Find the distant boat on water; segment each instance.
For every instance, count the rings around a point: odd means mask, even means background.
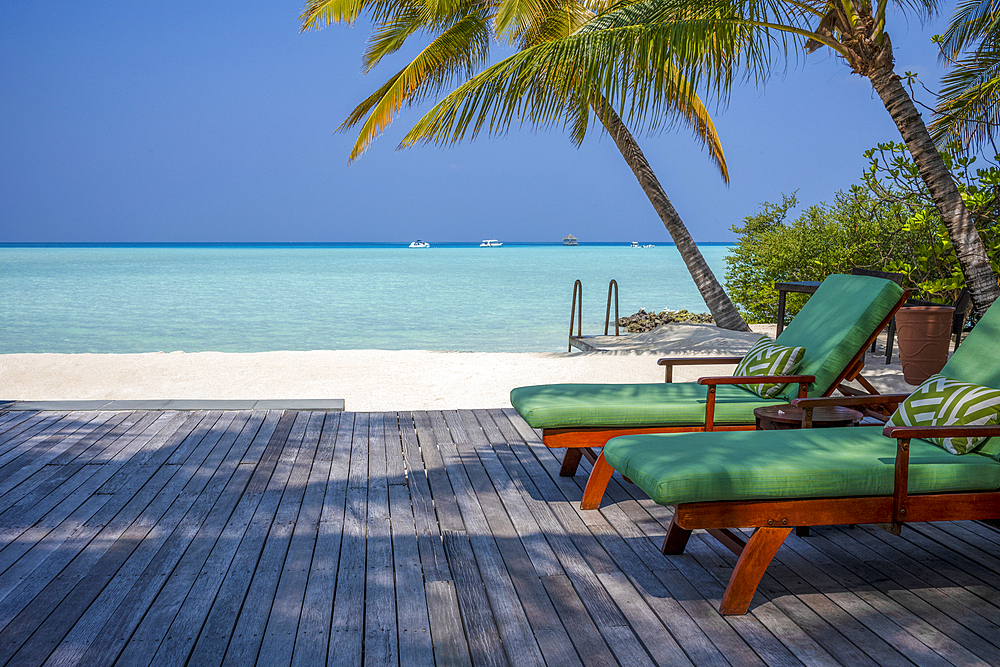
[[[480,247],[501,247],[503,244],[499,240],[493,239],[486,239],[481,242]]]
[[[562,246],[578,246],[579,244],[577,238],[571,234],[568,234],[562,241]]]
[[[429,243],[425,241],[417,239],[408,246],[411,248],[427,248],[431,247]]]
[[[630,247],[635,248],[641,247],[640,246],[640,244],[636,241],[632,241]]]

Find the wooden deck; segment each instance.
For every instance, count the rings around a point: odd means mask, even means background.
[[[706,536],[695,534],[684,556],[665,557],[657,550],[671,515],[630,485],[614,481],[601,511],[577,510],[585,477],[559,478],[559,461],[512,411],[488,410],[408,413],[333,413],[294,411],[0,412],[0,665],[95,665],[610,665],[995,665],[1000,664],[1000,532],[976,523],[918,525],[897,538],[875,528],[828,527],[786,540],[746,617],[722,617],[715,611],[735,557]]]

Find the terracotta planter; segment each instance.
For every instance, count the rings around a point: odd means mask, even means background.
[[[929,377],[941,370],[947,360],[954,310],[951,306],[911,306],[900,308],[896,315],[896,333],[904,378],[907,383],[918,386]]]

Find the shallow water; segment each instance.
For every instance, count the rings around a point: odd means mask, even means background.
[[[501,248],[453,246],[412,249],[404,247],[259,246],[103,247],[0,247],[0,352],[118,353],[183,350],[241,352],[325,349],[415,349],[524,352],[565,350],[573,282],[580,278],[584,286],[584,334],[602,333],[608,280],[617,279],[621,294],[621,316],[639,310],[685,309],[707,311],[675,247],[631,248],[626,245],[506,245]],[[725,269],[726,245],[701,245],[701,251],[721,282]]]

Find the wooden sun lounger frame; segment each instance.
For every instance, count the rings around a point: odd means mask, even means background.
[[[961,426],[909,427],[887,426],[882,433],[897,440],[894,487],[892,496],[880,496],[768,501],[727,501],[678,504],[661,550],[666,555],[682,554],[692,530],[704,529],[739,557],[721,601],[720,612],[725,615],[741,615],[746,613],[764,573],[783,542],[794,527],[845,524],[881,524],[897,536],[905,522],[972,520],[994,521],[1000,519],[1000,491],[909,495],[907,490],[909,469],[909,445],[912,438],[959,436],[1000,436],[1000,426]],[[807,409],[827,405],[869,408],[875,406],[894,409],[906,396],[887,396],[844,397],[794,400],[794,404]],[[754,528],[748,541],[732,532],[732,528]]]
[[[809,382],[815,381],[815,376],[727,376],[698,378],[698,384],[708,385],[705,422],[701,425],[606,429],[599,427],[586,428],[542,429],[542,443],[551,448],[567,448],[560,471],[560,476],[573,476],[582,457],[586,457],[593,465],[581,502],[581,509],[598,509],[614,471],[601,454],[596,454],[592,448],[603,447],[611,438],[635,434],[754,430],[756,424],[715,424],[714,417],[716,386],[726,384],[749,384],[782,382],[799,384],[798,398],[805,398]],[[858,390],[840,384],[846,381],[858,381],[872,396],[880,393],[860,373],[864,366],[864,354],[908,298],[909,292],[905,290],[900,299],[873,332],[840,374],[822,394],[825,398],[838,388],[843,394],[854,395]],[[657,363],[666,367],[665,382],[672,382],[672,366],[677,365],[694,365],[738,363],[743,357],[660,358]],[[807,416],[811,425],[811,409]]]

